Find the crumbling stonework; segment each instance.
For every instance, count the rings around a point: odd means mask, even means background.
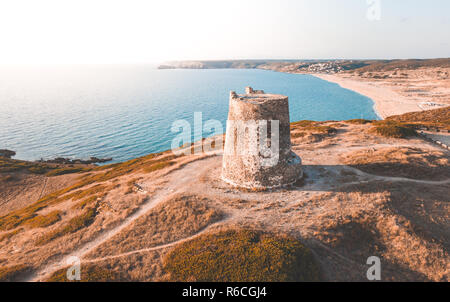
[[[254,90],[248,86],[244,95],[239,95],[234,92],[230,92],[229,113],[228,117],[222,169],[222,178],[225,182],[239,187],[264,189],[281,187],[295,182],[302,177],[301,160],[291,149],[288,97],[282,95],[268,94],[261,90]]]

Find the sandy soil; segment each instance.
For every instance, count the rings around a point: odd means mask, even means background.
[[[161,260],[173,246],[210,231],[233,226],[238,226],[289,234],[296,237],[311,249],[323,269],[327,281],[364,281],[367,268],[366,261],[369,256],[379,256],[382,260],[382,279],[396,281],[448,281],[450,277],[450,208],[448,196],[450,180],[440,177],[418,177],[413,163],[422,162],[426,164],[431,153],[434,159],[430,164],[449,162],[449,152],[419,139],[389,139],[375,136],[369,132],[370,125],[357,125],[341,122],[333,125],[338,128],[337,133],[329,136],[307,136],[293,139],[293,150],[303,159],[305,180],[289,188],[265,192],[242,191],[220,181],[221,155],[188,156],[177,159],[177,164],[155,173],[133,172],[110,181],[114,186],[102,200],[102,206],[92,225],[41,246],[35,243],[36,238],[67,222],[66,218],[49,228],[31,229],[25,228],[20,232],[0,242],[0,267],[23,264],[31,267],[31,273],[19,280],[44,281],[54,272],[65,267],[69,256],[79,256],[84,267],[93,266],[97,269],[112,271],[121,276],[120,280],[139,281],[162,281],[166,277]],[[403,177],[389,176],[396,173],[378,173],[375,168],[366,172],[345,162],[353,151],[360,162],[362,152],[375,152],[379,158],[395,149],[400,149],[394,156],[386,157],[388,161],[393,161],[396,165],[387,165],[386,169],[401,169]],[[129,193],[126,188],[131,179],[138,179],[139,190]],[[412,156],[402,152],[411,148],[415,150]],[[69,200],[65,210],[70,212],[70,206],[74,204]],[[221,218],[210,219],[219,212]],[[182,215],[189,215],[189,224]]]
[[[437,108],[450,105],[450,79],[448,75],[450,71],[448,68],[420,68],[416,70],[401,70],[393,72],[378,72],[367,74],[346,73],[332,74],[313,74],[317,77],[338,84],[344,88],[353,90],[374,100],[374,109],[381,118],[411,112]]]
[[[73,184],[80,175],[78,174],[72,174],[50,177],[42,175],[23,173],[6,173],[14,179],[11,181],[5,181],[0,179],[0,187],[2,188],[0,191],[0,216],[4,215],[11,211],[22,208],[38,200],[42,197]]]

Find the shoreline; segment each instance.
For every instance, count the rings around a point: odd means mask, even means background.
[[[376,114],[382,119],[395,115],[399,115],[410,112],[423,111],[423,109],[418,106],[417,102],[414,101],[397,93],[389,88],[362,81],[358,81],[334,75],[326,74],[310,74],[313,76],[329,82],[334,83],[345,89],[348,89],[365,96],[371,99],[374,103],[373,108]]]

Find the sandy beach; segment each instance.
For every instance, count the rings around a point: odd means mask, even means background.
[[[344,88],[349,89],[371,98],[374,102],[374,109],[378,116],[383,119],[389,116],[402,114],[408,112],[421,111],[421,109],[416,102],[393,91],[386,87],[381,86],[374,83],[355,80],[336,75],[320,74],[313,74],[317,77],[327,81],[335,83]]]
[[[374,109],[380,118],[385,118],[394,115],[399,115],[409,112],[413,112],[444,107],[450,105],[450,81],[447,79],[442,79],[434,75],[433,70],[427,69],[412,72],[410,71],[407,78],[390,77],[385,79],[380,80],[372,78],[366,78],[356,75],[347,73],[337,74],[312,74],[315,76],[324,80],[335,83],[344,88],[349,89],[371,98],[374,102]]]

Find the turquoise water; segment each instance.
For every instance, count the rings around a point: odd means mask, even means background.
[[[95,157],[112,157],[115,162],[169,149],[172,140],[178,133],[171,133],[171,124],[178,119],[185,119],[193,125],[193,112],[202,112],[204,120],[215,119],[225,123],[227,117],[229,91],[234,90],[241,94],[246,86],[289,96],[291,121],[307,119],[320,121],[327,120],[343,120],[356,118],[377,119],[371,99],[309,75],[298,75],[259,70],[235,70],[231,69],[209,70],[157,70],[154,66],[142,65],[124,66],[5,67],[0,67],[0,149],[5,148],[17,151],[16,158],[31,160],[60,156],[82,158]]]

